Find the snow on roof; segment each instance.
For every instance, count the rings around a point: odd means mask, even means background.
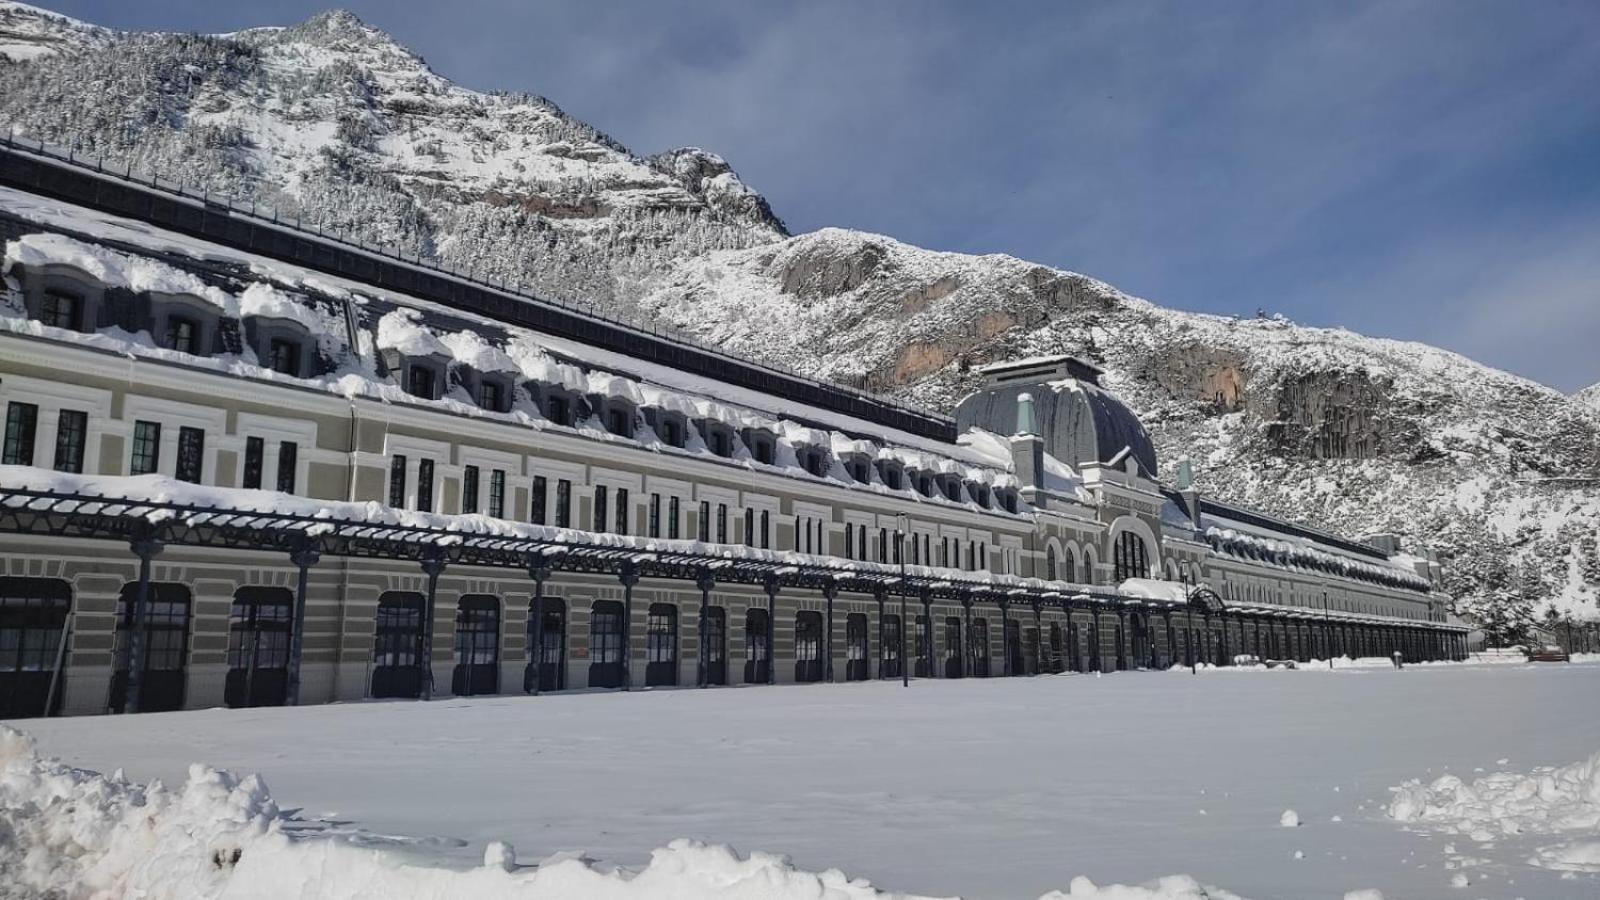
[[[239,312],[237,300],[228,293],[207,284],[196,275],[147,257],[131,255],[56,233],[34,233],[6,243],[5,266],[7,270],[18,264],[29,267],[61,265],[77,269],[107,285],[133,291],[188,295],[202,299],[220,308],[227,314],[237,316]]]
[[[644,385],[651,385],[653,401],[674,408],[693,407],[701,418],[715,418],[737,429],[757,427],[809,443],[826,433],[819,445],[877,457],[879,444],[859,436],[867,433],[888,445],[918,450],[939,472],[995,484],[1009,464],[1009,454],[975,451],[965,442],[950,444],[634,358],[616,352],[493,320],[476,314],[138,223],[0,186],[0,209],[48,227],[66,228],[93,237],[201,260],[234,264],[275,283],[276,294],[258,293],[251,302],[280,314],[287,289],[326,294],[364,304],[369,296],[400,307],[379,318],[374,346],[416,356],[442,356],[491,371],[521,371],[525,377],[580,392],[619,397],[644,405]],[[134,289],[201,295],[238,316],[238,302],[230,294],[205,284],[197,276],[161,262],[62,235],[44,232],[9,243],[6,254],[24,262],[68,262],[105,281]],[[451,411],[480,414],[452,400],[422,401],[385,384],[356,384],[371,375],[346,370],[335,379],[313,379],[342,393],[379,396],[394,402],[450,406]],[[505,349],[497,349],[469,329],[442,338],[423,324],[425,310],[509,336]],[[106,338],[48,329],[49,333],[19,324],[8,328],[58,339]],[[119,351],[159,356],[145,341],[116,341]],[[232,371],[239,368],[208,359],[201,366]],[[557,360],[558,356],[582,362],[591,371]]]
[[[1119,593],[1128,596],[1180,604],[1187,603],[1186,589],[1183,583],[1146,578],[1129,578],[1121,582],[1117,589]]]
[[[1286,565],[1312,565],[1325,566],[1342,573],[1382,578],[1397,578],[1425,591],[1432,585],[1403,560],[1358,556],[1336,547],[1320,544],[1307,537],[1284,534],[1205,512],[1201,518],[1202,531],[1208,537],[1226,545],[1265,555],[1281,556]]]
[[[321,334],[329,328],[325,318],[312,308],[308,299],[279,289],[265,282],[252,282],[238,298],[238,311],[241,316],[284,319],[298,323],[314,334]]]

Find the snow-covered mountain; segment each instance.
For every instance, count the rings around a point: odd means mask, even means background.
[[[769,206],[717,155],[693,148],[640,157],[538,96],[471,92],[433,74],[419,57],[345,12],[323,13],[300,25],[217,36],[118,33],[1,1],[0,125],[168,177],[271,205],[290,215],[523,285],[543,294],[665,323],[754,357],[948,409],[970,383],[969,366],[1009,356],[1073,351],[1097,361],[1152,428],[1166,470],[1188,455],[1207,490],[1345,533],[1392,531],[1448,553],[1453,589],[1469,602],[1512,597],[1594,618],[1600,579],[1600,390],[1569,396],[1433,347],[1266,319],[1239,320],[1167,310],[1088,277],[1006,257],[931,252],[876,235],[832,228],[791,238]]]

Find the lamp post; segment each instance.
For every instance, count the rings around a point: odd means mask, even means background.
[[[1325,649],[1328,655],[1328,662],[1330,670],[1334,669],[1334,665],[1332,639],[1331,618],[1329,610],[1327,591],[1325,589],[1322,594],[1324,614]]]
[[[900,573],[900,598],[899,660],[902,676],[902,687],[909,687],[909,671],[906,658],[906,629],[907,625],[906,592],[906,567],[904,542],[908,528],[908,516],[904,513],[897,513],[896,518],[896,536]]]

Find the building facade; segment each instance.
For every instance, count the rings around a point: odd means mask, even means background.
[[[1464,653],[1459,626],[1445,620],[1437,563],[1384,540],[1357,542],[1216,502],[1185,485],[1161,485],[1149,435],[1088,363],[1067,357],[993,365],[951,419],[794,375],[282,223],[269,213],[198,198],[11,144],[0,146],[0,236],[6,247],[0,327],[0,406],[7,418],[0,478],[0,717],[550,690],[1018,675],[1351,654],[1447,659]]]

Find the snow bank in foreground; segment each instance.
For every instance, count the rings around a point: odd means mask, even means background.
[[[774,900],[864,900],[886,896],[863,880],[850,878],[834,868],[818,874],[795,869],[783,856],[757,852],[743,858],[729,847],[680,839],[653,852],[650,863],[639,872],[603,868],[567,853],[520,869],[509,846],[491,843],[484,867],[463,871],[409,864],[384,851],[355,846],[322,836],[282,814],[259,776],[244,777],[194,764],[180,789],[130,783],[117,773],[107,777],[41,758],[27,735],[0,725],[0,893],[0,897],[64,896],[170,898],[216,897],[421,898],[584,898],[588,900],[667,900],[728,897]],[[1140,886],[1097,886],[1084,877],[1073,880],[1067,893],[1051,892],[1046,900],[1241,900],[1231,893],[1204,887],[1188,876],[1171,876]]]
[[[1538,768],[1529,773],[1497,772],[1467,782],[1448,774],[1425,785],[1419,780],[1410,780],[1396,787],[1387,813],[1397,821],[1417,824],[1434,830],[1463,835],[1482,844],[1507,836],[1561,836],[1577,839],[1538,848],[1529,863],[1549,868],[1585,872],[1600,872],[1600,751],[1588,759],[1561,768]]]

